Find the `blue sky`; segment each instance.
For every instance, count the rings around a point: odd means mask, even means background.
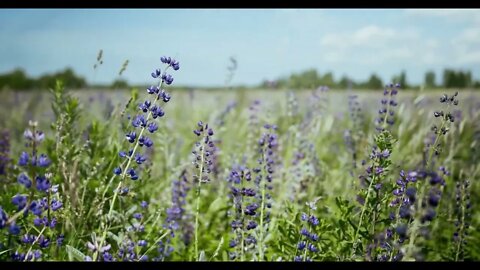
[[[0,74],[18,67],[24,68],[29,75],[36,76],[70,67],[90,82],[109,83],[116,78],[123,62],[128,59],[130,64],[122,77],[133,83],[147,83],[151,81],[150,72],[161,65],[159,59],[162,55],[172,56],[180,61],[181,69],[174,74],[176,85],[219,86],[224,85],[230,55],[238,59],[238,68],[232,84],[256,85],[265,79],[273,79],[315,67],[321,74],[331,70],[337,79],[344,74],[358,80],[366,80],[373,71],[386,81],[402,70],[407,71],[407,79],[414,83],[422,83],[425,70],[435,70],[439,81],[444,67],[473,70],[473,77],[480,80],[480,10],[452,10],[428,9],[412,10],[390,9],[354,9],[350,10],[322,9],[315,10],[281,9],[105,9],[51,9],[14,10],[2,9],[0,13]],[[104,50],[104,63],[97,72],[92,71],[99,49]]]

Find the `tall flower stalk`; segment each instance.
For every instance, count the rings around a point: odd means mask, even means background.
[[[133,127],[140,130],[138,136],[136,132],[132,131],[126,134],[125,138],[129,143],[134,144],[134,148],[126,152],[122,150],[119,154],[120,157],[125,159],[121,164],[121,166],[114,169],[114,174],[120,176],[120,180],[117,187],[115,188],[114,193],[107,216],[107,223],[110,223],[111,217],[118,194],[127,190],[126,188],[121,188],[127,176],[132,180],[137,180],[139,177],[132,163],[134,161],[139,166],[146,161],[146,157],[137,152],[138,147],[146,146],[148,148],[153,145],[153,141],[148,136],[144,135],[146,130],[152,134],[158,129],[158,125],[151,118],[155,119],[159,117],[163,117],[165,113],[163,109],[156,103],[161,100],[166,104],[171,98],[170,94],[163,89],[163,84],[169,85],[173,83],[173,78],[170,74],[166,73],[170,67],[174,70],[179,70],[179,62],[169,57],[161,57],[160,61],[166,65],[162,74],[161,69],[157,69],[150,74],[154,79],[158,79],[158,86],[151,86],[147,89],[147,93],[154,96],[153,102],[148,98],[142,103],[138,107],[141,113],[134,118],[131,123]],[[103,246],[110,225],[104,225],[103,234],[99,246]],[[94,262],[98,257],[99,249],[97,249],[93,256]]]
[[[380,216],[380,211],[379,206],[381,199],[381,188],[385,184],[381,182],[385,178],[391,164],[390,156],[393,149],[393,145],[396,141],[391,134],[388,127],[394,124],[394,112],[393,107],[397,106],[395,98],[401,85],[395,85],[391,84],[386,86],[383,93],[384,97],[381,101],[382,108],[378,111],[379,116],[376,120],[376,129],[380,132],[373,137],[375,144],[370,155],[371,164],[366,169],[364,174],[359,177],[362,185],[367,188],[358,196],[358,200],[362,206],[358,223],[354,232],[351,254],[353,258],[356,254],[357,249],[359,242],[359,236],[360,230],[364,229],[367,234],[372,236],[375,234],[376,224],[379,220]],[[371,221],[365,224],[364,220]]]
[[[456,183],[455,206],[455,214],[456,218],[455,223],[455,231],[453,235],[454,247],[454,261],[463,261],[465,256],[464,249],[467,243],[466,239],[468,235],[468,231],[470,227],[471,212],[470,189],[470,180],[464,180],[466,181]]]
[[[234,212],[231,226],[233,234],[233,238],[229,244],[229,248],[235,248],[235,252],[230,252],[230,260],[238,259],[241,261],[245,261],[247,254],[246,254],[257,241],[252,241],[253,237],[252,232],[257,226],[255,219],[256,212],[253,208],[255,207],[254,198],[256,196],[256,192],[254,188],[249,187],[251,180],[251,173],[249,169],[243,166],[239,166],[241,167],[232,169],[227,179],[230,186],[230,196],[233,202],[233,208]]]
[[[8,131],[5,130],[0,132],[0,176],[5,175],[6,175],[10,165],[10,160],[9,156],[10,152],[10,135]]]
[[[272,182],[275,169],[278,144],[277,135],[275,134],[276,126],[267,124],[263,127],[268,131],[262,135],[262,136],[258,142],[258,151],[259,157],[258,162],[260,167],[255,168],[254,172],[256,172],[258,176],[254,179],[258,189],[258,197],[260,205],[260,212],[258,232],[259,233],[258,240],[258,251],[259,261],[264,260],[265,242],[265,232],[268,231],[268,226],[270,219],[270,212],[268,209],[272,208],[271,198],[271,194],[266,192],[273,189]],[[257,206],[252,210],[256,210]]]
[[[435,135],[435,139],[432,145],[430,145],[427,158],[425,161],[425,165],[424,174],[433,176],[434,172],[434,167],[433,158],[439,155],[441,151],[440,144],[440,139],[446,135],[450,129],[450,125],[455,121],[455,118],[449,110],[451,106],[456,106],[460,103],[457,98],[458,92],[453,95],[449,96],[445,94],[440,98],[440,102],[446,106],[445,110],[435,111],[433,114],[435,118],[440,118],[440,126],[435,125],[431,127]],[[414,212],[412,216],[412,223],[409,235],[409,242],[405,252],[406,259],[412,259],[416,251],[415,242],[416,241],[424,221],[424,216],[430,214],[426,211],[431,211],[424,207],[425,194],[428,184],[424,181],[418,181],[415,187],[418,191],[418,199],[414,207]]]
[[[9,218],[6,212],[0,206],[0,230],[8,225],[9,239],[9,246],[14,238],[20,237],[21,232],[25,230],[25,234],[19,239],[21,244],[16,247],[11,247],[15,252],[10,254],[12,259],[18,261],[31,261],[46,258],[42,251],[50,247],[50,243],[51,237],[58,237],[56,244],[60,247],[64,235],[55,234],[54,230],[58,224],[57,216],[53,213],[62,208],[63,204],[58,194],[58,185],[51,185],[50,181],[52,174],[47,172],[50,165],[51,161],[46,154],[38,154],[40,145],[43,141],[46,135],[41,131],[37,130],[37,122],[29,121],[29,128],[23,133],[26,140],[26,146],[32,149],[31,153],[22,152],[18,160],[18,165],[23,168],[27,172],[21,172],[17,179],[19,184],[29,191],[28,195],[22,194],[17,194],[12,198],[11,202],[16,208],[18,212]],[[36,243],[41,249],[33,248]],[[31,213],[34,218],[29,218]],[[38,234],[33,233],[34,229]]]
[[[201,121],[197,123],[198,128],[193,131],[200,139],[195,145],[196,149],[192,152],[195,157],[194,163],[197,170],[198,168],[197,174],[193,177],[197,185],[196,190],[196,200],[195,223],[195,229],[194,252],[195,260],[199,262],[198,239],[199,219],[200,209],[200,205],[201,189],[202,183],[208,183],[210,180],[209,174],[213,171],[213,162],[212,157],[214,156],[215,146],[213,141],[210,137],[214,135],[214,131]]]

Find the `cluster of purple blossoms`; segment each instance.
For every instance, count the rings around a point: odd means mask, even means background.
[[[211,162],[212,163],[211,168],[211,172],[214,178],[217,178],[222,170],[222,169],[219,157],[220,153],[220,150],[219,145],[221,145],[222,141],[218,139],[214,140],[213,141],[213,145],[214,145],[212,149]],[[216,190],[217,186],[216,187],[215,185],[214,190]]]
[[[201,172],[197,176],[201,182],[210,182],[210,175],[214,169],[214,165],[213,156],[214,158],[216,148],[214,142],[211,138],[214,134],[213,130],[201,121],[197,123],[198,128],[192,132],[199,137],[203,138],[195,144],[196,148],[192,153],[195,157],[193,163],[197,169],[201,169]]]
[[[121,243],[117,252],[118,260],[125,261],[143,261],[148,260],[148,255],[141,255],[141,251],[145,251],[144,247],[145,248],[148,244],[146,240],[142,239],[141,240],[142,236],[145,232],[144,217],[148,215],[148,203],[145,201],[140,201],[140,210],[132,214],[133,221],[131,226],[127,227],[127,232],[129,232],[129,237],[125,238]],[[137,240],[132,240],[132,238],[140,238]],[[103,256],[105,261],[105,253]],[[108,258],[111,257],[107,254]]]
[[[257,125],[259,120],[258,119],[258,113],[260,112],[261,108],[260,106],[261,104],[260,100],[255,100],[250,104],[249,109],[250,114],[249,119],[249,125]]]
[[[461,110],[454,110],[454,113],[447,111],[440,110],[433,113],[435,118],[440,118],[440,125],[433,125],[431,129],[432,132],[428,134],[424,141],[425,147],[423,153],[423,162],[424,168],[429,162],[430,166],[434,166],[436,157],[440,154],[441,150],[438,143],[441,136],[445,136],[448,131],[450,130],[449,125],[459,118],[461,114]],[[456,92],[455,94],[449,97],[448,95],[444,94],[440,99],[440,103],[444,104],[447,110],[451,106],[458,106],[458,101],[457,97],[459,92]],[[457,128],[459,121],[456,122]]]
[[[429,182],[430,186],[427,195],[421,205],[424,209],[421,219],[422,224],[428,221],[432,221],[436,214],[435,210],[439,205],[442,194],[441,187],[446,185],[445,177],[451,174],[446,169],[443,165],[438,170],[438,172],[434,171],[429,172],[425,171],[419,171],[419,178]]]
[[[161,62],[167,64],[173,68],[174,70],[178,70],[180,68],[179,63],[179,62],[174,59],[173,59],[170,57],[165,57],[165,56],[160,58]],[[157,77],[159,76],[159,72],[156,72],[157,75],[158,73]]]
[[[2,229],[6,226],[8,221],[8,217],[7,213],[3,210],[1,206],[0,207],[0,229]]]
[[[99,246],[94,240],[92,244],[92,242],[87,242],[87,248],[92,252],[99,252],[102,256],[100,257],[102,261],[106,262],[110,262],[117,261],[109,251],[111,250],[111,246],[110,244],[106,244],[103,246],[99,247]],[[92,259],[90,256],[86,256],[84,259],[84,261],[92,261]]]
[[[141,247],[145,243],[139,241],[136,243],[130,239],[128,238],[127,238],[122,241],[118,250],[117,255],[119,259],[119,261],[135,261],[139,258],[138,254],[136,250],[136,246]],[[107,258],[111,257],[107,255]]]
[[[363,120],[363,116],[361,112],[360,104],[358,100],[358,96],[353,94],[348,96],[348,106],[349,116],[352,122],[352,128],[344,130],[344,139],[346,146],[347,150],[350,154],[352,159],[352,168],[349,173],[353,176],[353,171],[357,166],[357,153],[356,155],[357,149],[356,134],[360,133],[361,125]]]
[[[350,119],[352,120],[353,124],[353,129],[357,130],[358,129],[359,129],[363,120],[363,115],[360,113],[362,112],[361,108],[360,103],[358,100],[358,95],[353,94],[348,96],[348,108]]]
[[[233,219],[230,224],[233,232],[233,237],[229,244],[229,248],[235,248],[235,251],[228,253],[231,260],[238,258],[244,260],[246,251],[251,250],[256,243],[256,239],[252,232],[258,225],[256,219],[258,215],[257,210],[259,206],[255,199],[257,191],[253,188],[249,187],[252,179],[251,173],[249,169],[243,166],[239,166],[238,168],[233,168],[227,178],[230,189],[229,197],[233,200]]]
[[[218,117],[217,116],[216,124],[219,128],[223,126],[224,126],[226,117],[231,111],[237,107],[237,102],[235,101],[233,101],[228,104],[227,105],[224,110],[220,113]]]
[[[384,91],[384,96],[381,100],[382,107],[378,110],[379,116],[376,120],[377,130],[382,131],[386,129],[387,125],[394,125],[394,109],[398,104],[395,99],[395,97],[398,93],[399,87],[400,89],[400,84],[390,84],[385,86]]]
[[[130,261],[128,262],[137,261],[148,261],[149,257],[145,254],[142,255],[140,254],[142,250],[146,250],[143,248],[147,247],[148,243],[146,240],[139,240],[135,242],[128,238],[125,238],[121,243],[119,249],[117,253],[118,259],[120,261]],[[109,251],[103,251],[103,261],[114,261],[116,260],[112,255],[107,252]]]
[[[248,122],[248,126],[249,126],[251,131],[247,135],[248,145],[248,149],[245,151],[248,153],[252,153],[256,143],[255,143],[258,137],[258,133],[260,122],[258,121],[260,121],[258,116],[261,111],[261,104],[260,100],[255,100],[251,102],[251,103],[248,110],[249,114]],[[247,155],[244,155],[243,159],[247,159]]]
[[[173,77],[169,74],[165,72],[171,67],[175,70],[179,70],[179,62],[169,57],[162,57],[161,61],[167,65],[162,73],[160,69],[157,69],[151,74],[153,78],[159,78],[158,86],[151,86],[147,88],[147,94],[154,96],[153,100],[147,99],[138,106],[140,113],[132,119],[131,124],[137,131],[134,130],[126,134],[125,139],[135,147],[127,151],[119,151],[119,157],[126,159],[121,166],[114,169],[114,173],[121,176],[123,180],[128,175],[129,179],[136,180],[139,178],[136,167],[141,166],[148,159],[140,153],[136,152],[138,146],[148,148],[153,147],[153,140],[147,135],[146,130],[150,134],[155,133],[158,129],[158,125],[155,121],[155,119],[163,117],[165,113],[162,107],[156,103],[160,101],[166,104],[170,101],[171,97],[169,93],[162,89],[162,85],[164,84],[170,85],[173,81]]]
[[[312,258],[319,250],[318,246],[319,236],[314,232],[316,227],[320,224],[319,220],[315,215],[310,212],[316,210],[315,203],[311,202],[306,204],[309,206],[309,214],[303,213],[301,215],[301,219],[307,226],[303,226],[299,233],[300,233],[300,237],[297,247],[296,254],[300,253],[300,255],[295,255],[294,260],[295,262],[308,261],[312,261]]]
[[[19,166],[25,168],[31,175],[23,172],[16,178],[19,184],[30,191],[28,195],[16,194],[11,201],[18,212],[9,219],[7,214],[0,206],[0,229],[7,227],[10,235],[20,237],[22,229],[16,222],[16,218],[22,216],[25,221],[31,212],[33,216],[32,224],[26,223],[35,227],[45,227],[52,230],[56,228],[58,221],[54,213],[64,206],[58,195],[58,185],[51,185],[50,180],[52,174],[45,174],[44,170],[49,166],[51,162],[45,154],[38,155],[38,148],[45,137],[43,132],[35,130],[37,125],[36,122],[29,122],[34,131],[28,129],[23,133],[26,140],[26,146],[32,148],[31,154],[24,152],[21,153],[18,161]],[[10,255],[13,260],[25,261],[38,260],[42,257],[41,249],[49,248],[50,242],[50,238],[41,234],[37,236],[28,234],[23,234],[20,240],[21,245],[17,246],[17,250]],[[56,242],[57,246],[61,246],[64,238],[65,237],[61,234],[57,236]],[[24,253],[21,251],[23,245],[27,246],[30,252]],[[39,199],[34,198],[35,194],[41,195]],[[33,249],[29,247],[38,247],[40,249]]]
[[[395,208],[395,211],[390,213],[390,219],[394,225],[386,230],[385,235],[385,241],[381,241],[380,245],[385,252],[379,256],[379,260],[387,260],[390,258],[394,261],[399,261],[406,255],[401,251],[401,247],[407,238],[409,234],[408,230],[411,223],[416,217],[420,219],[420,224],[433,221],[436,215],[435,209],[439,206],[442,193],[439,187],[445,185],[444,177],[450,174],[443,166],[439,168],[439,172],[427,172],[422,170],[412,171],[406,173],[402,170],[400,173],[400,177],[396,182],[397,187],[393,191],[394,199],[390,202],[389,206]],[[431,185],[425,198],[421,198],[416,187],[418,181],[423,182],[427,182]],[[424,236],[427,236],[428,232],[425,226],[421,231]],[[420,205],[418,202],[420,199]]]
[[[371,260],[372,252],[373,248],[380,247],[380,253],[375,260],[382,261],[386,261],[391,259],[394,261],[398,261],[402,259],[404,254],[400,250],[400,248],[407,238],[407,225],[412,217],[411,212],[411,208],[414,204],[416,200],[416,188],[408,185],[410,185],[417,182],[418,172],[414,171],[409,171],[407,174],[403,169],[400,173],[400,177],[396,181],[396,187],[392,192],[394,196],[393,200],[389,203],[389,207],[393,208],[394,210],[390,212],[389,219],[393,225],[389,227],[382,233],[376,236],[374,243],[368,246],[366,255],[367,259]]]
[[[464,249],[467,244],[466,237],[468,237],[468,231],[470,228],[471,216],[471,212],[472,208],[469,189],[470,187],[470,180],[466,180],[462,182],[460,181],[456,182],[455,197],[455,205],[454,214],[456,218],[455,223],[454,221],[455,229],[453,235],[453,239],[456,246],[455,249],[456,249],[455,260],[463,260],[464,256]]]
[[[10,148],[10,143],[9,132],[7,131],[2,131],[0,134],[0,175],[6,175],[8,167],[9,167],[10,160],[9,156]]]
[[[324,110],[328,103],[328,93],[330,89],[325,86],[321,86],[311,92],[313,93],[306,98],[309,99],[304,102],[308,104],[308,109],[300,128],[304,129],[308,126],[313,124],[319,116],[323,115]]]
[[[445,112],[442,110],[438,111],[434,111],[434,117],[438,118],[441,117],[442,121],[442,123],[440,127],[435,126],[437,125],[432,126],[432,131],[437,135],[445,135],[449,130],[449,129],[446,124],[446,123],[451,122],[451,123],[455,122],[455,117],[453,113],[451,112]],[[447,108],[451,106],[452,105],[456,106],[460,103],[459,102],[457,98],[459,92],[455,92],[455,94],[449,97],[448,95],[444,94],[440,99],[440,103],[445,104]]]
[[[190,220],[190,216],[186,214],[185,204],[186,206],[186,197],[190,187],[186,175],[186,170],[184,170],[179,179],[172,182],[172,188],[171,192],[172,196],[171,201],[172,203],[170,207],[166,209],[166,221],[163,227],[169,231],[169,234],[165,241],[162,240],[158,242],[158,246],[157,250],[158,256],[153,260],[158,261],[164,261],[174,251],[174,247],[171,244],[172,239],[176,237],[176,232],[181,230],[182,234],[182,240],[185,245],[189,244],[191,240],[191,231],[187,229],[191,228]]]
[[[21,239],[21,245],[23,245],[28,249],[34,246],[40,249],[31,249],[28,253],[23,253],[17,250],[12,256],[12,260],[23,261],[29,261],[38,260],[42,258],[42,250],[49,248],[51,243],[50,238],[43,235],[36,236],[29,234],[24,234]],[[59,234],[55,243],[57,247],[62,246],[64,238],[63,234]]]
[[[292,202],[297,198],[298,200],[301,194],[302,195],[300,191],[303,183],[302,182],[306,179],[305,175],[308,171],[309,165],[310,167],[309,160],[306,159],[306,151],[299,147],[297,151],[294,154],[293,158],[291,162],[292,166],[289,172],[293,177],[291,184],[291,191],[289,197]]]
[[[380,178],[385,172],[386,168],[389,164],[390,151],[387,149],[382,150],[375,146],[374,146],[370,155],[370,160],[372,160],[373,164],[366,167],[365,174],[359,176],[360,182],[363,187],[367,187],[370,180],[372,182],[374,178],[380,179]],[[374,189],[378,191],[382,188],[382,183],[379,181],[375,181]]]
[[[27,197],[23,195],[18,194],[12,198],[12,203],[17,206],[17,210],[22,211],[24,208],[24,218],[31,212],[34,216],[33,221],[33,225],[40,228],[45,227],[51,230],[57,229],[56,228],[58,221],[54,214],[56,212],[64,206],[59,199],[57,194],[58,190],[58,184],[45,190],[49,198],[56,196],[58,197],[49,200],[46,196],[41,199],[31,201],[28,208],[26,208],[27,202]],[[36,243],[40,249],[45,249],[49,247],[50,242],[50,238],[43,235],[36,236],[34,235],[24,234],[21,239],[21,243],[26,246],[27,250],[36,240]],[[28,253],[23,253],[18,250],[12,255],[12,259],[17,260],[37,260],[41,258],[42,252],[39,250],[35,249]],[[20,235],[21,229],[13,220],[9,227],[9,233],[12,235]],[[63,245],[64,234],[57,234],[55,243],[58,247]]]
[[[310,141],[305,138],[300,138],[298,142],[295,146],[297,150],[294,154],[293,158],[291,163],[292,165],[289,170],[289,174],[293,177],[292,181],[289,181],[289,188],[292,192],[289,192],[289,198],[292,202],[295,201],[299,203],[303,204],[308,196],[308,189],[312,180],[313,176],[320,176],[320,170],[318,170],[318,160],[317,153],[314,148],[314,145]]]
[[[198,171],[194,177],[194,181],[196,184],[196,201],[195,224],[195,231],[194,252],[197,261],[199,259],[198,244],[199,213],[200,205],[201,189],[202,183],[206,183],[210,182],[210,177],[214,167],[213,158],[214,157],[216,148],[212,138],[214,134],[213,129],[209,128],[208,124],[204,124],[201,120],[197,124],[197,128],[192,132],[200,138],[195,144],[195,149],[191,152],[195,156],[193,163]]]
[[[258,161],[258,166],[252,170],[257,174],[254,181],[258,189],[257,197],[260,204],[269,209],[272,207],[271,202],[271,194],[269,193],[273,188],[272,182],[274,175],[276,166],[278,162],[277,152],[278,146],[278,138],[274,131],[278,130],[276,125],[265,124],[264,127],[268,132],[264,133],[258,141],[258,152],[259,156]],[[264,218],[267,223],[270,221],[270,211],[267,211]],[[262,199],[262,193],[265,193],[265,197]]]
[[[352,176],[354,175],[353,171],[356,167],[356,144],[354,139],[353,139],[351,130],[347,129],[344,132],[343,136],[347,151],[349,152],[352,158],[352,169],[350,169],[350,175]]]
[[[288,92],[287,93],[287,116],[292,119],[290,120],[295,120],[294,118],[298,116],[299,114],[299,110],[298,101],[294,91],[290,91]]]
[[[249,208],[247,205],[246,212],[255,216],[257,210],[259,213],[259,219],[258,223],[259,231],[259,237],[258,241],[259,245],[259,251],[263,252],[264,248],[264,233],[268,231],[268,225],[271,218],[272,198],[271,191],[273,188],[272,182],[275,174],[275,170],[279,162],[277,153],[278,151],[278,138],[276,133],[277,127],[276,125],[265,124],[264,127],[266,130],[258,141],[258,153],[257,151],[258,159],[258,167],[256,167],[252,170],[255,174],[254,183],[257,189],[255,197],[258,203],[252,204]],[[260,260],[263,260],[263,254],[259,254]]]

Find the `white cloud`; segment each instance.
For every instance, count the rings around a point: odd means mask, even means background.
[[[451,41],[451,45],[453,54],[452,58],[455,63],[460,65],[465,64],[480,64],[480,28],[468,28],[460,32],[458,36]]]
[[[462,28],[458,29],[457,34],[448,41],[441,44],[428,42],[425,43],[425,52],[421,58],[424,63],[440,63],[444,65],[452,65],[457,67],[474,64],[480,64],[480,9],[422,9],[420,10],[405,10],[405,14],[411,18],[416,18],[437,19],[453,23],[464,23],[467,25]],[[442,49],[443,54],[435,54],[431,51]]]
[[[402,61],[415,58],[417,51],[415,47],[418,43],[420,39],[419,33],[414,29],[397,30],[392,28],[387,28],[374,25],[369,25],[351,32],[331,33],[324,36],[320,39],[320,44],[323,48],[324,54],[326,56],[325,60],[332,63],[348,60],[353,56],[360,61],[372,64],[380,64],[386,61]],[[430,40],[429,46],[435,45],[436,41]]]
[[[389,28],[383,28],[376,25],[370,25],[359,29],[351,33],[347,32],[341,33],[331,33],[322,37],[320,41],[320,45],[330,47],[344,48],[361,47],[375,48],[384,46],[389,43],[398,41],[415,39],[419,37],[418,33],[414,29],[409,29],[400,31]]]
[[[374,25],[370,25],[370,26],[365,27],[358,30],[353,34],[352,39],[356,44],[363,45],[369,44],[372,40],[376,40],[385,41],[390,39],[395,38],[395,32],[393,29],[383,28]]]

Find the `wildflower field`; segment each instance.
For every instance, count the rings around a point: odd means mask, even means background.
[[[178,61],[163,56],[156,71],[146,70],[152,77],[151,88],[105,91],[64,89],[61,80],[49,91],[0,91],[0,261],[459,261],[480,260],[480,235],[477,229],[479,225],[480,97],[476,91],[467,89],[409,90],[393,82],[384,88],[365,91],[319,88],[292,91],[277,89],[242,90],[171,90],[175,75],[182,70]]]

